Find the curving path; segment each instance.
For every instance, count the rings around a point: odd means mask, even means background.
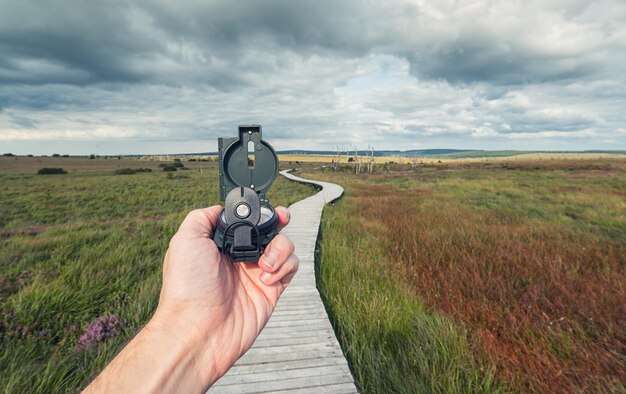
[[[283,230],[295,243],[295,252],[300,259],[299,271],[281,297],[271,318],[251,349],[210,389],[209,393],[303,392],[310,393],[358,393],[353,378],[330,323],[316,286],[314,266],[314,254],[323,206],[342,196],[343,188],[335,184],[302,179],[287,172],[282,170],[280,174],[292,180],[317,185],[324,188],[316,194],[289,206],[291,217],[290,224]]]

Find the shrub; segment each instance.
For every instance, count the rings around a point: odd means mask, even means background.
[[[67,174],[67,170],[66,172],[63,168],[55,168],[45,167],[38,170],[37,174],[42,175],[62,174]]]
[[[51,156],[54,157],[60,157],[60,154],[56,153],[55,153]]]
[[[114,171],[115,176],[116,175],[129,175],[134,174],[138,171],[137,170],[130,168],[121,168]]]
[[[95,159],[95,155],[93,154],[92,153],[89,157],[89,159]]]
[[[168,179],[187,179],[190,177],[188,176],[183,174],[179,174],[175,175],[171,172],[169,172],[166,177]]]
[[[10,153],[6,153],[2,155],[4,156],[11,157],[15,156],[14,154]]]
[[[137,173],[152,172],[152,168],[121,168],[114,171],[115,176],[116,175],[129,175]]]
[[[177,171],[177,167],[173,165],[167,165],[163,167],[163,171],[170,172]]]
[[[157,166],[160,168],[164,168],[164,169],[168,167],[179,168],[183,168],[184,166],[185,165],[181,162],[175,162],[171,163],[162,163]],[[168,170],[171,171],[173,170]],[[166,171],[168,171],[167,169]]]

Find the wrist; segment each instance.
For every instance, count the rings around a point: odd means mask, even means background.
[[[86,388],[84,392],[204,392],[219,376],[214,361],[210,357],[211,341],[203,341],[200,337],[180,328],[175,319],[169,319],[160,312],[155,314],[148,323],[115,358],[99,376]]]
[[[148,335],[161,343],[161,351],[166,354],[172,363],[172,367],[184,370],[186,375],[196,382],[200,382],[204,391],[221,376],[212,355],[213,340],[207,334],[197,327],[183,320],[180,313],[172,314],[158,308],[153,317],[143,329]]]

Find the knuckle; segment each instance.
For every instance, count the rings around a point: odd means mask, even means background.
[[[204,214],[202,210],[200,209],[196,209],[191,211],[187,214],[185,221],[189,220],[192,221],[199,220],[197,219],[202,219],[204,216]]]
[[[283,234],[278,234],[275,238],[275,244],[273,245],[278,253],[283,253],[288,255],[292,254],[295,248],[294,244],[289,237]]]
[[[297,272],[297,271],[299,268],[299,264],[300,260],[299,259],[296,255],[292,255],[292,263],[291,272]]]
[[[279,209],[283,211],[284,214],[287,219],[287,221],[289,221],[291,217],[290,211],[286,208],[282,206],[280,206]]]

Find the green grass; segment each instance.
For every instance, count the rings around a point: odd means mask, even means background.
[[[162,260],[170,238],[188,211],[219,203],[216,169],[214,164],[201,174],[197,171],[185,171],[185,178],[169,179],[161,172],[113,175],[112,171],[100,172],[76,172],[63,176],[0,175],[0,352],[0,392],[76,392],[90,381],[151,316],[156,306],[161,279]],[[110,313],[115,314],[122,322],[120,332],[92,348],[85,349],[77,346],[78,339],[92,319]],[[315,192],[314,188],[290,182],[279,176],[269,193],[269,199],[275,205],[288,205]]]
[[[369,175],[308,169],[302,176],[337,182],[345,187],[345,196],[324,211],[317,268],[318,282],[341,343],[362,390],[369,393],[404,392],[621,392],[626,374],[625,338],[623,328],[626,270],[626,162],[618,160],[584,160],[481,164],[445,164],[413,168],[407,165]]]
[[[317,267],[318,281],[325,303],[329,306],[334,325],[362,392],[373,393],[400,393],[501,392],[503,388],[495,382],[493,370],[482,366],[472,355],[471,342],[466,331],[442,315],[429,310],[423,303],[387,264],[384,234],[374,231],[357,231],[363,226],[357,211],[348,196],[325,211],[322,224],[321,249]]]

